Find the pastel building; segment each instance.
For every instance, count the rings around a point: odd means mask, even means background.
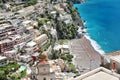
[[[116,72],[119,73],[120,73],[120,51],[118,51],[108,54],[104,55],[101,60],[103,60],[101,62],[104,67],[111,69],[111,70]]]
[[[13,26],[8,24],[1,24],[0,27],[0,40],[2,40],[8,38],[8,36],[17,34],[16,27]]]
[[[54,61],[50,60],[49,61],[47,57],[46,59],[45,55],[43,58],[42,56],[42,60],[41,58],[38,63],[32,70],[32,77],[33,79],[31,80],[63,80],[64,76],[64,75],[65,74],[61,73],[61,69],[59,65],[56,65]]]
[[[48,38],[46,34],[43,34],[39,36],[32,41],[36,42],[36,44],[40,47],[44,45],[46,43],[47,43]]]

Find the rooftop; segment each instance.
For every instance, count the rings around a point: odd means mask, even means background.
[[[117,56],[111,56],[110,58],[115,61],[120,62],[120,55],[115,55]]]
[[[0,60],[7,59],[5,56],[0,56]]]
[[[19,56],[22,58],[30,58],[30,55],[21,55],[23,56]]]
[[[46,34],[43,34],[38,37],[34,39],[36,40],[34,41],[38,41],[41,40],[41,42],[47,39],[48,38]]]
[[[0,44],[4,43],[8,43],[12,41],[10,39],[6,39],[1,41],[0,40]]]
[[[45,60],[40,60],[39,63],[40,64],[44,65],[45,64],[49,64],[49,62]]]
[[[0,30],[13,26],[9,24],[1,24],[0,26]]]
[[[35,42],[31,41],[32,42],[28,42],[27,45],[29,47],[33,47],[37,44]]]
[[[106,60],[107,58],[110,62],[110,59],[114,60],[118,62],[120,62],[120,51],[117,51],[109,54],[105,54],[104,57],[106,57]]]
[[[99,68],[98,68],[87,73],[80,76],[75,79],[72,80],[119,80],[120,75],[109,70],[102,67],[101,67]]]

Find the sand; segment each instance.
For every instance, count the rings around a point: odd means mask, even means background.
[[[88,40],[84,37],[79,39],[74,39],[69,42],[70,50],[71,54],[74,56],[73,61],[73,63],[76,67],[80,73],[81,74],[83,74],[91,70],[98,68],[100,66],[101,58],[101,57],[97,51],[95,51],[95,50],[92,46],[89,40]]]

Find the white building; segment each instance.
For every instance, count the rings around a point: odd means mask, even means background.
[[[1,56],[0,57],[0,67],[8,64],[8,62],[7,57]]]
[[[64,75],[65,74],[61,73],[61,69],[59,65],[56,65],[54,61],[50,60],[46,59],[48,58],[43,58],[45,59],[42,59],[39,61],[37,66],[32,69],[32,73],[33,79],[32,80],[36,79],[39,80],[63,80]]]
[[[118,72],[116,73],[120,73],[120,51],[116,51],[116,52],[111,53],[103,56],[101,60],[103,61],[101,61],[103,66],[109,65],[110,66],[106,68],[110,68],[112,70]]]
[[[26,48],[25,49],[27,54],[32,54],[36,51],[38,50],[37,44],[35,42],[31,41],[26,44]]]
[[[120,80],[120,75],[116,73],[102,67],[98,68],[94,70],[91,71],[79,76],[80,77],[69,79],[70,80]]]
[[[39,47],[43,46],[46,42],[47,43],[48,38],[46,34],[43,34],[33,40],[35,42],[36,42]]]
[[[69,53],[69,45],[68,45],[62,44],[64,45],[58,45],[54,46],[54,50],[58,50],[56,51],[61,50],[62,52],[63,53]]]
[[[19,57],[21,61],[22,62],[27,63],[32,61],[32,57],[29,55],[23,55]]]

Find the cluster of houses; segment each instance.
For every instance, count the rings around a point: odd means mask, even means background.
[[[57,32],[53,25],[51,21],[48,21],[41,26],[42,27],[38,29],[38,19],[42,18],[41,17],[41,14],[45,14],[45,10],[48,9],[48,12],[53,19],[55,19],[57,15],[58,11],[59,12],[59,16],[58,20],[63,22],[67,25],[71,24],[73,22],[72,18],[70,14],[66,12],[68,4],[64,2],[66,2],[66,0],[52,0],[52,5],[50,2],[51,0],[45,0],[47,1],[42,0],[38,0],[38,2],[36,5],[27,7],[21,9],[16,12],[8,11],[10,12],[8,12],[3,11],[2,13],[0,9],[0,67],[1,67],[8,64],[10,60],[15,61],[19,62],[18,63],[26,65],[27,69],[27,78],[29,77],[33,80],[81,80],[118,80],[120,79],[120,75],[117,73],[120,73],[120,51],[118,51],[114,53],[103,55],[101,57],[101,66],[104,66],[91,71],[76,77],[68,78],[70,79],[65,79],[66,74],[62,73],[62,72],[65,67],[65,62],[61,59],[50,60],[48,57],[51,53],[52,49],[55,50],[59,51],[61,49],[62,54],[63,53],[68,53],[69,51],[69,46],[65,44],[61,45],[59,45],[54,42],[54,46],[52,47],[50,43],[50,39],[48,35],[44,33],[41,32],[43,32],[42,28],[44,28],[44,30],[49,31],[52,36],[54,40],[52,40],[57,42]],[[5,9],[10,8],[10,5],[8,5],[4,4]],[[22,0],[17,0],[17,2],[22,2]],[[48,48],[46,49],[43,48]]]
[[[63,8],[61,8],[61,4],[57,4],[54,6],[47,3],[43,0],[38,0],[39,3],[35,4],[37,5],[27,7],[17,11],[18,12],[14,12],[10,11],[6,12],[7,11],[0,12],[0,67],[1,67],[8,64],[12,59],[12,61],[16,61],[20,64],[29,65],[29,66],[31,69],[28,74],[27,77],[31,77],[32,79],[33,80],[63,80],[63,79],[65,75],[61,72],[64,67],[65,64],[63,60],[62,59],[50,60],[47,58],[48,54],[50,54],[52,49],[51,45],[47,45],[50,43],[50,40],[47,34],[43,34],[42,31],[42,29],[36,29],[37,26],[38,28],[38,21],[37,21],[40,14],[44,14],[44,8],[48,8],[51,7],[51,9],[55,8],[60,10],[61,14],[60,19],[66,21],[64,22],[70,23],[71,20],[72,22],[71,16],[65,13]],[[55,28],[54,29],[50,21],[48,21],[42,26],[46,31],[50,31],[51,35],[57,40],[57,32]],[[51,16],[56,16],[56,11],[51,10]],[[43,52],[45,52],[47,54],[42,56],[45,58],[40,58],[40,55],[43,54]],[[5,9],[10,8],[10,4],[9,6],[5,4]],[[48,46],[46,50],[46,52],[43,48],[46,46]],[[61,3],[62,0],[57,0],[58,2],[56,3]],[[63,4],[64,8],[67,4]],[[47,1],[51,2],[49,0]],[[22,2],[21,0],[20,2]]]

